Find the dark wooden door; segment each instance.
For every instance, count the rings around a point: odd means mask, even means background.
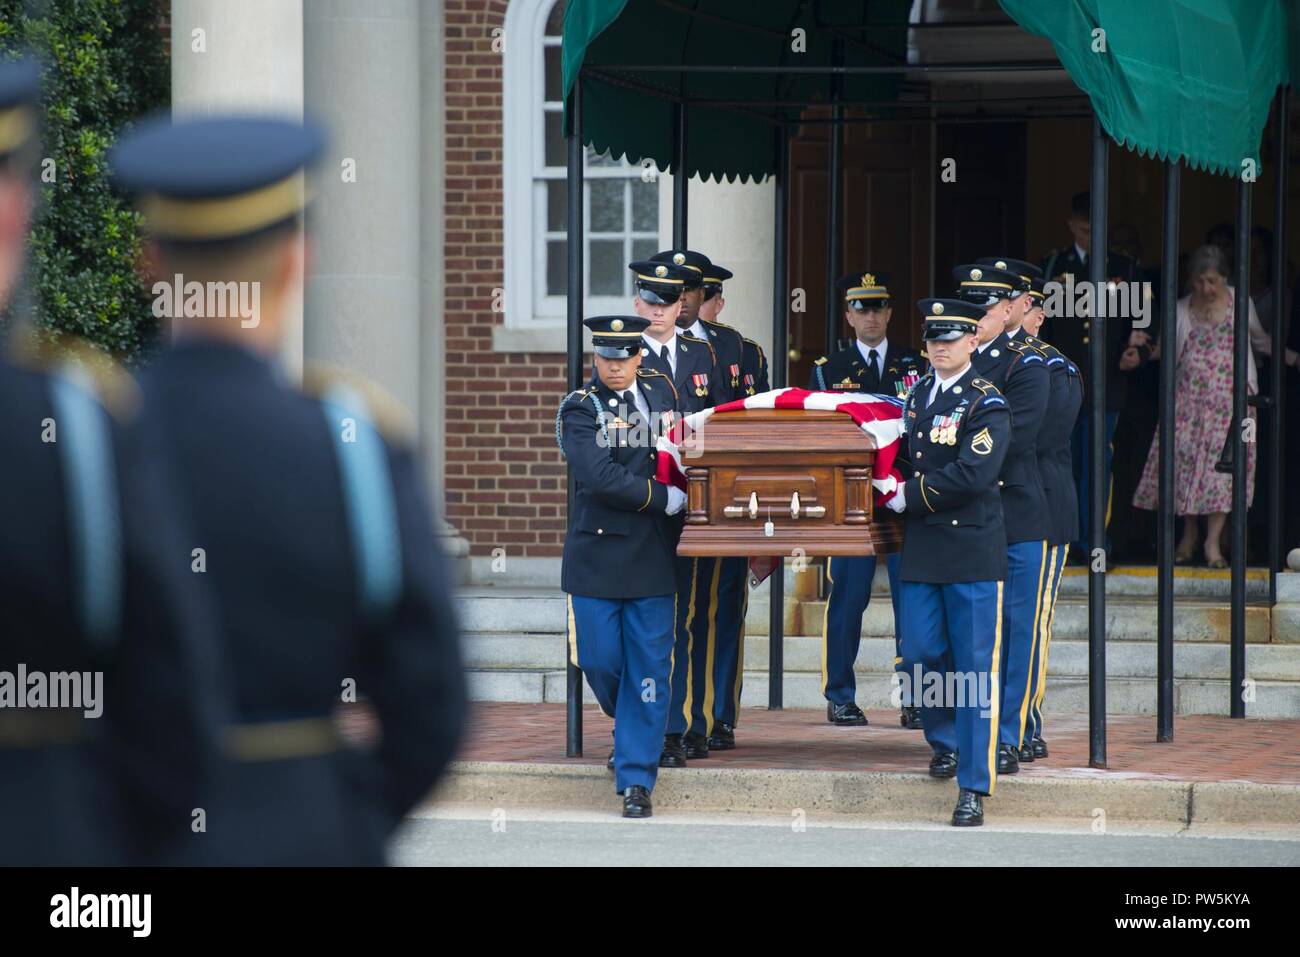
[[[919,124],[878,124],[852,123],[845,126],[841,191],[844,203],[841,264],[843,274],[870,271],[888,285],[895,302],[889,333],[892,340],[915,345],[919,342],[919,322],[914,315],[913,300],[928,294],[931,156],[928,126]],[[826,342],[828,175],[829,123],[807,123],[791,143],[789,287],[805,290],[804,312],[790,314],[791,347],[799,356],[791,361],[789,384],[806,385],[814,361],[835,346]],[[841,319],[836,334],[842,340],[853,334]]]
[[[1019,258],[1033,258],[1024,250],[1025,234],[1026,129],[1025,122],[977,124],[941,124],[937,131],[939,163],[946,157],[955,160],[955,182],[937,182],[935,205],[935,273],[936,295],[945,296],[952,293],[951,268],[983,256],[1007,255]]]

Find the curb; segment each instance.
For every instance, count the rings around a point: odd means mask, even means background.
[[[1071,773],[1004,778],[985,807],[990,820],[1080,820],[1088,822],[1242,825],[1290,825],[1300,834],[1300,786],[1240,782],[1194,782],[1137,777],[1127,774],[1077,769]],[[922,773],[730,768],[661,769],[654,793],[655,806],[669,809],[787,814],[798,811],[882,821],[947,820],[955,800],[956,782],[935,780]],[[614,807],[613,777],[599,765],[508,762],[453,762],[429,802],[502,807],[556,807],[601,811]]]

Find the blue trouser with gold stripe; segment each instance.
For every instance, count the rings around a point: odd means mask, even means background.
[[[715,723],[724,723],[734,727],[738,722],[740,700],[743,682],[745,623],[748,601],[749,559],[742,557],[719,558],[721,569],[716,610],[715,639],[711,677],[713,693],[712,698],[711,721],[707,723],[710,734]],[[706,699],[709,689],[705,688]]]
[[[570,660],[581,668],[603,711],[615,719],[615,786],[619,793],[636,784],[652,790],[656,781],[667,718],[673,661],[675,595],[630,599],[607,599],[572,595],[569,599]]]
[[[1002,581],[936,584],[901,580],[900,591],[904,664],[909,675],[921,674],[922,686],[913,688],[913,696],[920,706],[925,736],[935,753],[958,752],[958,777],[960,787],[991,796],[996,782],[997,727],[999,722],[998,669],[1001,653],[1001,625]]]
[[[831,558],[828,563],[827,576],[829,587],[823,625],[822,691],[828,701],[835,704],[854,704],[856,688],[854,666],[860,647],[862,620],[869,604],[877,560],[875,556],[843,556]],[[898,579],[901,554],[896,553],[885,556],[894,615],[895,655],[895,671],[902,671]],[[904,682],[903,704],[909,705],[908,685]]]
[[[712,715],[712,679],[713,653],[716,646],[717,611],[722,569],[721,560],[711,557],[677,558],[677,604],[673,678],[667,733],[683,734],[690,730],[706,736],[711,729]]]
[[[1028,715],[1034,655],[1046,602],[1048,546],[1044,540],[1011,543],[1007,548],[1008,564],[1002,599],[1003,637],[1001,667],[1001,693],[999,742],[1019,748]]]
[[[1048,581],[1045,592],[1047,607],[1041,618],[1040,627],[1031,674],[1029,715],[1021,743],[1029,742],[1035,737],[1041,737],[1043,724],[1041,709],[1045,696],[1048,673],[1048,656],[1054,620],[1054,614],[1062,576],[1069,548],[1068,543],[1049,548],[1048,565]]]

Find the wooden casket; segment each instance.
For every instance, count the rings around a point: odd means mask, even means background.
[[[687,515],[677,554],[685,556],[784,556],[800,548],[808,557],[886,554],[900,549],[902,538],[902,519],[886,508],[873,515],[872,467],[876,453],[873,440],[842,412],[796,409],[753,409],[712,416],[701,431],[687,438],[681,445],[682,463],[688,482]]]

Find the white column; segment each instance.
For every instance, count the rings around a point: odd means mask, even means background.
[[[234,110],[302,117],[303,108],[303,3],[296,0],[173,0],[171,12],[173,116]],[[302,357],[302,309],[301,288],[286,320],[285,364],[292,374],[300,370]]]
[[[314,255],[306,289],[305,356],[348,367],[391,392],[417,416],[420,410],[420,228],[421,168],[420,14],[418,0],[310,0],[304,11],[306,112],[326,125],[331,143],[312,180],[313,200],[306,217]]]
[[[454,566],[462,579],[468,576],[469,545],[445,519],[444,483],[445,461],[445,284],[444,261],[445,235],[445,65],[444,6],[441,0],[429,0],[421,4],[420,40],[422,106],[421,115],[420,290],[422,314],[420,349],[420,430],[426,473],[431,479],[430,499],[435,511],[435,526],[448,553],[459,560]]]
[[[706,181],[695,178],[688,185],[688,247],[703,253],[736,275],[724,288],[725,308],[719,320],[740,330],[745,336],[758,342],[770,357],[773,326],[773,182],[769,179],[761,183],[734,183]],[[672,175],[661,173],[660,198],[660,248],[672,248]]]

